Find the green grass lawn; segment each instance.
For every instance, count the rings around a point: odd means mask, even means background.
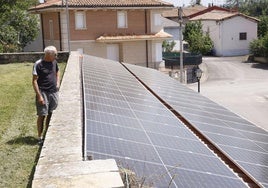
[[[0,65],[0,187],[30,187],[33,174],[39,155],[39,147],[37,143],[36,113],[35,106],[35,94],[32,85],[32,71],[33,63],[14,63],[12,64],[6,64]],[[65,68],[66,63],[59,63],[62,76]]]

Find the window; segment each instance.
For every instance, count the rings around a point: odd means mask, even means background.
[[[117,13],[117,24],[118,28],[127,28],[127,12],[125,11],[120,11],[118,12]]]
[[[85,12],[81,11],[77,12],[75,14],[75,28],[78,29],[86,29],[86,19]]]
[[[239,40],[247,40],[247,33],[245,32],[241,32],[243,33],[239,33]]]
[[[54,33],[53,24],[53,20],[49,20],[49,32],[50,40],[53,41],[54,39]]]
[[[162,24],[161,18],[161,14],[154,14],[154,25],[157,26],[161,26]]]

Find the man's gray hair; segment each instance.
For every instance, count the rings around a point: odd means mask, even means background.
[[[48,46],[44,49],[44,53],[47,54],[57,54],[57,50],[55,46]]]

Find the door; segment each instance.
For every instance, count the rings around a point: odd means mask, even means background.
[[[119,45],[117,44],[108,44],[107,47],[107,59],[113,60],[115,61],[119,61]]]

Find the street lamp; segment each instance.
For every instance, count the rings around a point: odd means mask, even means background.
[[[200,80],[202,75],[202,71],[198,66],[195,70],[195,75],[198,81],[198,91],[200,94]]]

